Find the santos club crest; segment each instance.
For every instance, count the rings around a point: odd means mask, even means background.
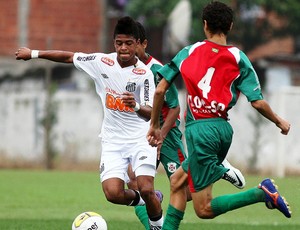
[[[128,92],[134,92],[136,89],[136,83],[134,82],[127,82],[126,89]]]

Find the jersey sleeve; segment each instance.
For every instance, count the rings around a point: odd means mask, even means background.
[[[180,67],[182,62],[189,56],[189,51],[191,46],[187,46],[189,47],[186,47],[177,53],[177,54],[171,61],[171,62],[165,65],[160,69],[158,70],[158,74],[162,76],[164,78],[170,83],[172,83],[178,75],[180,71]]]
[[[263,95],[262,95],[260,83],[257,75],[256,72],[253,67],[247,56],[241,51],[240,52],[240,58],[241,58],[239,62],[240,72],[240,76],[237,87],[247,98],[249,102],[263,99]]]
[[[73,61],[74,65],[78,70],[86,72],[91,78],[94,78],[94,76],[97,76],[96,68],[94,68],[98,65],[99,65],[97,61],[98,58],[97,57],[101,54],[95,53],[90,54],[82,53],[75,53],[73,57]]]

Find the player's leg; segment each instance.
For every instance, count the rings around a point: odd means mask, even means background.
[[[162,145],[160,153],[160,162],[163,166],[166,173],[170,181],[170,183],[172,183],[170,178],[181,165],[187,158],[183,144],[181,138],[182,134],[181,133],[177,128],[172,128],[169,132]],[[191,195],[188,186],[186,186],[187,201],[191,201]]]
[[[289,205],[285,199],[281,196],[273,183],[271,179],[265,179],[260,183],[258,187],[250,189],[246,191],[235,194],[229,194],[217,197],[212,199],[209,194],[210,190],[208,187],[198,193],[192,194],[193,201],[196,213],[200,218],[213,218],[220,215],[230,211],[250,205],[260,202],[265,202],[268,209],[277,209],[290,219],[291,213]],[[212,200],[209,202],[210,199]]]
[[[136,216],[137,216],[140,221],[145,228],[147,230],[151,229],[150,228],[149,223],[149,219],[145,205],[141,206],[136,206],[134,207]],[[128,188],[133,189],[138,191],[137,179],[134,172],[133,172],[131,163],[130,165],[129,163],[127,174],[128,174],[128,180],[127,184]]]
[[[186,206],[187,199],[187,195],[186,191],[187,187],[187,174],[183,169],[182,167],[179,167],[172,175],[170,178],[170,202],[168,206],[167,212],[162,229],[167,230],[171,230],[178,229],[181,221],[183,218]]]
[[[117,204],[126,205],[130,205],[134,203],[138,204],[138,203],[140,199],[139,195],[136,194],[134,190],[128,189],[124,189],[124,181],[118,178],[110,178],[103,181],[102,182],[102,189],[104,193],[107,200],[112,203]],[[133,201],[138,200],[135,202]]]
[[[198,217],[207,219],[208,218],[213,218],[229,211],[253,204],[260,202],[266,202],[270,201],[272,207],[276,208],[288,217],[289,213],[288,206],[284,199],[279,194],[275,187],[269,180],[263,181],[259,187],[253,188],[246,191],[235,194],[230,194],[212,198],[212,184],[217,180],[211,180],[211,178],[207,177],[204,172],[208,175],[221,175],[219,174],[223,169],[218,164],[221,159],[226,157],[226,154],[230,146],[232,133],[230,124],[222,122],[217,124],[219,137],[220,140],[213,140],[213,137],[218,135],[213,135],[213,128],[211,133],[207,132],[202,134],[198,132],[195,139],[194,146],[188,144],[188,149],[192,151],[189,157],[189,170],[192,180],[189,180],[193,201],[195,211]],[[216,158],[208,153],[216,151],[218,160],[216,162]],[[214,126],[214,123],[204,125],[208,129]],[[208,134],[210,141],[204,142],[205,138]],[[219,145],[215,145],[215,143],[219,143]],[[213,146],[221,146],[216,148]],[[196,140],[202,140],[199,142]]]
[[[212,191],[213,185],[209,185],[209,186],[198,192],[192,193],[192,198],[195,212],[198,217],[204,219],[211,219],[217,216],[225,213],[232,210],[240,208],[245,206],[264,201],[265,197],[264,192],[260,189],[256,188],[250,189],[246,191],[235,194],[230,194],[219,196],[215,198],[212,198]]]
[[[113,144],[105,142],[102,145],[102,150],[100,166],[100,177],[102,185],[102,189],[108,201],[116,204],[129,205],[143,205],[144,201],[140,197],[139,193],[131,189],[125,189],[125,176],[127,171],[129,159],[123,158],[120,152],[120,145]]]
[[[161,208],[162,194],[159,192],[158,197],[154,189],[154,179],[156,172],[156,165],[157,153],[156,148],[151,147],[148,143],[146,139],[144,143],[136,143],[131,150],[132,158],[132,168],[135,174],[137,179],[137,183],[141,196],[145,202],[146,207],[149,220],[150,229],[156,229],[161,227],[163,222],[162,210]]]
[[[152,171],[153,171],[153,167],[152,167],[148,165],[142,165],[135,170],[135,172],[137,176],[137,182],[140,193],[142,197],[145,202],[147,212],[149,219],[149,225],[150,229],[156,229],[156,227],[161,227],[163,223],[162,209],[161,206],[162,197],[158,197],[155,192],[154,189],[154,176],[140,175]],[[156,169],[154,167],[154,173]]]

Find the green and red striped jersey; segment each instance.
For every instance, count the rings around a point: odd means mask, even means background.
[[[186,47],[177,53],[170,63],[158,70],[158,73],[166,79],[170,84],[180,73],[185,83],[187,91],[187,104],[186,123],[201,119],[221,117],[228,120],[228,112],[237,102],[240,92],[244,94],[249,101],[253,101],[263,99],[260,84],[256,73],[251,63],[245,54],[235,46],[224,46],[205,40],[202,42],[198,42],[192,45]]]

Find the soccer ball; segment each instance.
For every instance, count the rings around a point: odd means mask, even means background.
[[[107,230],[107,224],[103,217],[97,213],[89,211],[88,212],[84,212],[78,215],[74,220],[72,224],[72,230]]]

